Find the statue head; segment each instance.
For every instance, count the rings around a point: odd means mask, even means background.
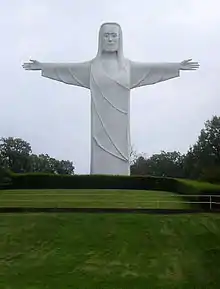
[[[122,55],[122,31],[120,25],[116,23],[105,23],[101,25],[99,33],[99,42],[98,53],[99,57],[103,52],[113,53],[114,52],[118,53],[118,57],[120,55]]]
[[[102,49],[106,52],[114,52],[118,51],[119,43],[119,29],[118,25],[109,24],[105,24],[102,28],[102,44],[103,42]]]
[[[105,23],[101,25],[99,32],[99,40],[98,51],[96,56],[93,60],[92,70],[95,76],[99,75],[103,73],[103,67],[102,63],[103,59],[107,59],[105,54],[111,54],[112,57],[108,58],[112,60],[116,58],[120,72],[111,77],[118,83],[122,86],[129,89],[130,78],[129,67],[129,61],[124,57],[123,52],[122,31],[120,25],[116,23]]]

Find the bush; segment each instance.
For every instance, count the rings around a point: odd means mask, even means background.
[[[29,173],[27,174],[12,174],[12,183],[11,188],[14,189],[89,189],[124,189],[147,190],[158,190],[165,191],[182,193],[184,190],[184,184],[180,184],[179,181],[171,178],[167,178],[146,176],[119,176],[97,175],[72,175],[74,176],[66,175],[47,174],[39,173]]]
[[[212,167],[204,169],[200,177],[201,180],[206,181],[212,183],[220,183],[220,167],[218,166],[214,166],[216,167]]]

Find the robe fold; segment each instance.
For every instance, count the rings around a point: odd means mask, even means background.
[[[136,62],[130,61],[131,76],[130,81],[130,89],[147,85],[151,85],[160,82],[168,80],[179,76],[179,64],[177,63],[146,63]]]
[[[109,75],[103,68],[102,63],[100,58],[96,58],[91,61],[82,63],[72,64],[44,64],[42,71],[42,76],[73,85],[81,86],[90,89],[91,93],[91,161],[90,166],[91,174],[130,175],[130,164],[129,160],[130,154],[130,89],[146,85],[148,85],[167,80],[179,76],[179,68],[177,64],[173,63],[156,64],[140,63],[124,60],[125,64],[117,74],[113,75]]]
[[[78,63],[43,63],[42,76],[48,78],[65,83],[66,84],[83,87],[89,89],[90,87],[90,69],[91,63],[89,60],[88,62]]]

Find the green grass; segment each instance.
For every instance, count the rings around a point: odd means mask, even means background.
[[[218,289],[220,285],[220,215],[209,214],[167,216],[154,215],[86,214],[17,214],[15,215],[0,215],[0,289],[65,289],[69,288],[92,289],[191,289]]]
[[[189,190],[185,189],[186,194],[184,195],[196,195],[200,196],[203,195],[210,196],[208,195],[216,196],[214,201],[218,203],[218,207],[220,203],[220,186],[219,184],[215,184],[193,180],[182,180],[180,179],[177,181],[181,182],[189,188]]]
[[[125,190],[96,190],[88,189],[86,190],[22,190],[0,191],[0,207],[25,207],[29,206],[34,207],[83,207],[119,208],[163,208],[172,209],[189,208],[193,205],[187,203],[187,199],[173,193],[157,191]]]
[[[199,190],[200,191],[202,191],[207,190],[211,192],[212,191],[216,191],[220,192],[220,185],[218,184],[214,184],[206,182],[199,181],[193,180],[181,179],[179,179],[177,180],[187,185],[189,185]]]

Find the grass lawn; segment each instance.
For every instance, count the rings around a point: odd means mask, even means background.
[[[7,215],[0,215],[0,289],[65,289],[69,288],[84,289],[184,289],[220,289],[220,215],[210,214],[183,215],[169,216],[154,215],[86,214],[21,214]]]
[[[182,203],[187,201],[187,199],[173,193],[157,191],[123,190],[95,190],[89,189],[87,190],[24,190],[0,191],[0,207],[14,207],[12,206],[21,207],[27,206],[36,207],[84,207],[119,208],[165,208],[169,209],[190,208],[192,205],[188,203]]]
[[[198,194],[200,190],[203,191],[209,191],[210,195],[213,192],[219,192],[220,194],[220,185],[218,184],[214,184],[206,182],[198,181],[194,180],[182,179],[176,179],[179,181],[187,185],[189,185],[193,187],[198,190]]]

